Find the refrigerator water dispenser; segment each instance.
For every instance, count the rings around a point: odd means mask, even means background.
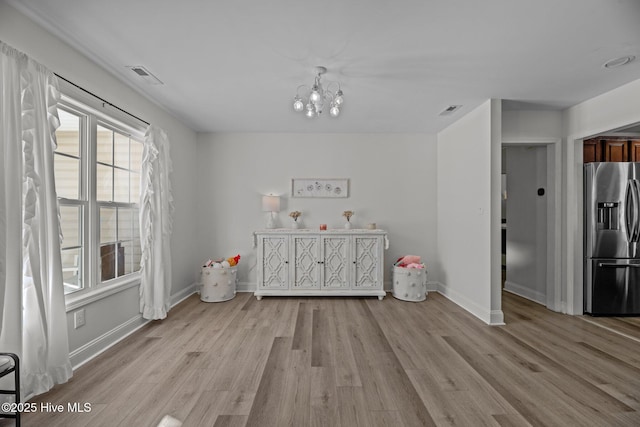
[[[597,230],[619,230],[619,202],[601,202],[597,204]]]

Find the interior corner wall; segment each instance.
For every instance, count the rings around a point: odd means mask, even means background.
[[[4,1],[0,1],[0,40],[25,53],[48,68],[90,91],[99,95],[115,105],[164,129],[170,138],[173,169],[171,178],[176,206],[171,244],[172,256],[172,295],[179,297],[194,291],[194,278],[192,265],[197,262],[195,245],[198,235],[195,224],[193,208],[199,196],[195,183],[196,177],[194,166],[197,154],[196,143],[196,133],[102,68],[75,49],[49,32]],[[69,343],[72,354],[84,354],[72,361],[79,363],[139,324],[135,320],[140,318],[137,288],[128,288],[120,292],[85,306],[86,324],[78,329],[73,328],[71,312],[67,314],[69,325]]]
[[[376,223],[378,228],[388,231],[390,246],[384,253],[385,282],[388,289],[392,263],[399,257],[409,254],[421,256],[426,265],[430,282],[439,280],[436,259],[436,154],[435,135],[421,134],[290,134],[254,133],[198,135],[198,203],[194,209],[198,218],[200,262],[209,258],[228,257],[239,253],[241,257],[238,273],[238,290],[254,290],[256,285],[256,253],[251,233],[264,228],[269,214],[261,211],[261,195],[272,193],[281,196],[281,210],[277,215],[278,227],[290,227],[289,211],[300,210],[302,227],[318,230],[320,223],[326,223],[329,228],[343,228],[342,211],[353,210],[355,214],[351,221],[358,228],[363,228],[369,223]],[[349,178],[349,198],[291,198],[291,178]]]
[[[583,197],[583,174],[582,143],[583,139],[605,132],[640,123],[640,79],[634,81],[569,108],[563,112],[563,132],[566,138],[563,154],[564,185],[563,190],[563,222],[563,275],[562,282],[566,283],[567,303],[567,313],[572,314],[583,314]]]
[[[482,320],[490,324],[502,322],[499,297],[495,299],[495,276],[500,271],[500,204],[499,197],[494,204],[492,192],[497,188],[495,198],[500,194],[500,121],[496,122],[499,111],[496,99],[487,101],[442,131],[437,136],[437,212],[438,222],[437,241],[441,291],[444,295]]]

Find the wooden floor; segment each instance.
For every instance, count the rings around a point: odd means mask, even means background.
[[[156,426],[166,413],[184,422],[185,426],[455,426],[640,426],[640,319],[573,317],[550,312],[541,306],[505,293],[503,303],[507,326],[489,327],[437,293],[430,293],[426,301],[419,303],[402,302],[389,296],[380,302],[375,298],[264,298],[261,302],[245,293],[226,303],[203,303],[194,295],[172,310],[167,320],[153,322],[75,372],[73,380],[33,400],[38,404],[91,403],[90,413],[24,414],[23,426]]]

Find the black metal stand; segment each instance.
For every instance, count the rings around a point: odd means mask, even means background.
[[[14,374],[14,388],[11,390],[0,390],[0,394],[15,395],[15,400],[13,401],[17,404],[20,403],[20,374],[19,359],[17,355],[12,353],[0,353],[0,356],[7,356],[13,359],[13,365],[0,372],[0,378],[1,378],[13,372]],[[12,418],[16,420],[16,427],[20,427],[20,411],[17,410],[13,413],[0,413],[0,418]]]

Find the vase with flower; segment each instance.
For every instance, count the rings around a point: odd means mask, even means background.
[[[293,218],[292,228],[294,229],[298,229],[299,227],[298,219],[301,215],[301,212],[299,211],[292,211],[294,212],[290,212],[289,215],[292,219]]]
[[[354,214],[354,212],[350,210],[346,210],[348,211],[344,211],[342,215],[346,218],[347,221],[344,226],[345,229],[351,229],[351,226],[350,219]]]

